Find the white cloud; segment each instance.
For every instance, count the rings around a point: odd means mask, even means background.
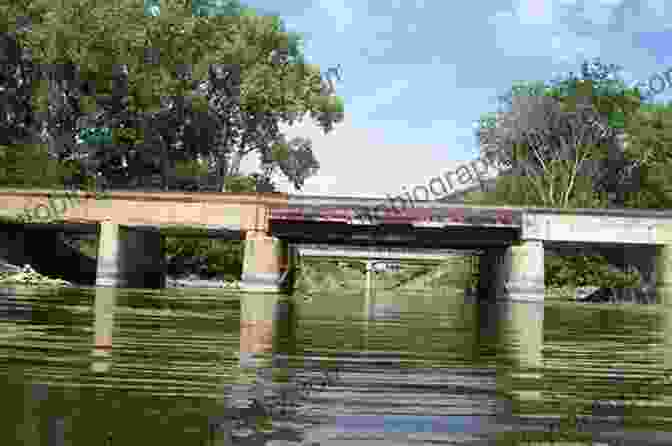
[[[560,23],[561,13],[561,8],[567,6],[567,2],[560,4],[547,0],[520,0],[515,11],[499,11],[489,18],[489,23],[496,27],[496,47],[508,56],[531,57],[538,57],[547,56],[552,57],[554,63],[577,63],[585,58],[599,56],[601,47],[599,39],[588,36],[578,35],[570,30],[566,24]]]
[[[393,104],[395,99],[405,90],[409,87],[409,79],[396,79],[386,86],[377,89],[371,95],[355,97],[348,101],[351,104],[356,105],[356,113],[361,116],[366,116],[375,112],[378,107]]]
[[[457,161],[437,161],[436,153],[442,153],[447,156],[447,147],[419,144],[409,145],[391,143],[385,140],[385,131],[379,128],[364,129],[355,127],[351,119],[346,115],[346,120],[337,126],[326,136],[319,127],[307,118],[301,123],[282,128],[288,139],[298,136],[308,137],[312,140],[314,152],[322,167],[316,176],[308,179],[301,192],[295,191],[292,185],[279,175],[274,178],[279,190],[289,193],[316,194],[343,196],[374,196],[383,197],[387,194],[395,196],[401,193],[403,185],[419,185],[446,170],[454,169],[461,163]],[[248,173],[257,170],[258,165],[257,156],[250,156],[241,162],[241,171]]]
[[[665,15],[665,12],[666,0],[648,0],[648,6],[655,11],[657,15],[661,17]]]
[[[525,25],[549,25],[553,24],[553,5],[551,0],[520,0],[516,11],[520,24]]]
[[[346,5],[344,0],[319,0],[318,3],[320,8],[327,12],[333,21],[334,26],[338,33],[343,33],[350,26],[353,24],[353,10]]]
[[[584,10],[582,16],[590,21],[593,25],[607,25],[613,15],[616,8],[620,5],[620,0],[610,0],[594,1],[584,2]]]

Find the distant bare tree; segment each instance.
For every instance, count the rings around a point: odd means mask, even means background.
[[[560,101],[550,96],[519,95],[512,98],[510,111],[498,113],[495,124],[479,130],[478,137],[484,155],[491,157],[493,149],[497,150],[499,158],[503,158],[512,165],[511,173],[525,178],[544,206],[565,208],[569,206],[577,192],[579,182],[583,186],[588,180],[596,190],[608,188],[608,183],[614,183],[613,173],[614,167],[622,167],[623,156],[619,147],[619,133],[608,126],[605,117],[596,111],[592,105],[589,97],[578,98],[575,109],[570,110]]]

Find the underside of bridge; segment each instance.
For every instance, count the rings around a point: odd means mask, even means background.
[[[299,222],[271,221],[268,230],[246,230],[226,228],[186,229],[145,226],[130,227],[107,221],[97,224],[6,224],[0,228],[0,257],[9,263],[18,264],[31,263],[45,274],[70,280],[73,275],[78,276],[77,283],[104,286],[148,288],[164,287],[166,271],[163,247],[165,235],[177,235],[245,240],[245,250],[241,282],[244,289],[253,292],[290,292],[297,255],[295,246],[303,244],[323,244],[336,247],[368,247],[408,250],[481,250],[479,295],[489,299],[526,300],[544,300],[544,255],[603,255],[614,266],[633,265],[641,272],[645,282],[659,291],[670,289],[672,254],[668,245],[659,244],[575,243],[554,241],[522,240],[520,231],[510,227],[485,227],[451,226],[442,228],[416,227],[409,225],[359,225],[324,222]],[[99,240],[97,258],[77,257],[63,240],[62,233],[97,236]]]
[[[438,228],[419,228],[408,225],[393,225],[361,226],[339,223],[302,223],[272,222],[270,228],[273,236],[291,243],[325,243],[337,245],[364,246],[370,245],[381,246],[392,246],[408,248],[457,249],[477,249],[508,246],[520,238],[519,230],[508,228],[490,228],[460,227]]]

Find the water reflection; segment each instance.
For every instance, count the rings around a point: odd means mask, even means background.
[[[112,358],[114,323],[114,319],[118,289],[109,287],[101,287],[95,289],[94,313],[94,347],[92,353],[93,360],[91,364],[91,371],[98,373],[108,372],[112,364]]]
[[[30,303],[20,299],[17,295],[16,288],[11,286],[0,286],[0,319],[5,319],[19,322],[22,321],[30,321],[32,317],[32,307]]]
[[[21,324],[4,319],[1,326],[21,325],[20,336],[4,339],[0,351],[8,361],[0,373],[0,390],[8,407],[22,407],[8,418],[14,432],[30,444],[45,444],[49,435],[63,434],[66,444],[105,444],[107,432],[114,433],[114,444],[268,444],[272,441],[336,443],[396,442],[380,435],[419,435],[422,441],[452,441],[463,434],[463,443],[498,439],[507,425],[513,431],[549,431],[551,422],[565,420],[559,430],[603,439],[616,432],[623,439],[630,428],[663,432],[672,420],[671,389],[661,379],[670,369],[672,330],[669,304],[645,307],[497,302],[480,304],[464,299],[464,293],[376,295],[371,304],[393,310],[394,317],[372,318],[363,296],[316,295],[310,304],[288,296],[216,294],[206,296],[202,290],[131,291],[105,288],[27,294],[17,288],[17,300],[31,304],[31,319]],[[582,425],[568,423],[570,413],[585,417]],[[320,367],[338,368],[338,374],[320,374]]]

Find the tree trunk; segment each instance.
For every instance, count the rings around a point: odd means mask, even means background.
[[[226,192],[224,179],[226,178],[227,162],[226,155],[221,153],[217,161],[217,190],[222,192]]]
[[[240,166],[243,156],[240,150],[234,153],[229,172],[229,175],[237,175],[239,174]]]

